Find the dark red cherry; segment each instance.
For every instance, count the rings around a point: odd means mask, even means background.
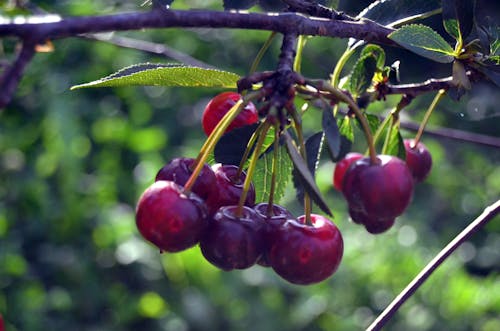
[[[351,165],[345,175],[343,183],[343,192],[349,206],[349,209],[363,214],[375,219],[384,220],[392,219],[402,214],[411,201],[413,190],[413,178],[405,162],[395,156],[382,155],[377,156],[378,163],[372,163],[369,158],[363,158],[356,161]]]
[[[139,200],[136,210],[136,224],[140,232],[145,239],[151,242],[163,251],[168,252],[175,252],[183,250],[196,245],[199,241],[208,223],[206,210],[202,200],[193,193],[187,195],[183,193],[182,187],[171,181],[164,181],[162,180],[154,183],[144,191]]]
[[[359,153],[353,152],[352,153],[348,153],[343,159],[336,164],[334,172],[333,180],[334,186],[338,191],[342,192],[342,187],[344,176],[347,170],[350,166],[353,163],[357,160],[363,158],[363,155]]]
[[[243,186],[246,176],[245,172],[242,172],[238,177],[238,167],[233,165],[225,165],[217,164],[211,167],[215,173],[216,181],[215,189],[206,201],[210,214],[214,213],[222,206],[236,205],[238,204],[243,191]],[[252,183],[250,187],[245,200],[245,205],[248,206],[253,207],[255,203],[255,189]]]
[[[202,116],[202,123],[203,129],[206,135],[209,136],[227,112],[241,99],[241,95],[235,92],[224,92],[214,97],[207,105]],[[255,123],[259,120],[258,115],[258,111],[253,103],[249,102],[231,123],[228,127],[225,132],[227,132],[237,128]]]
[[[379,234],[384,232],[388,230],[393,226],[395,222],[395,218],[389,219],[379,219],[366,215],[362,212],[359,211],[349,210],[349,214],[351,218],[351,220],[355,223],[364,225],[366,229],[369,233],[375,234]]]
[[[305,224],[305,216],[301,216],[295,220],[289,220],[285,223],[275,232],[274,239],[269,254],[269,261],[274,271],[283,278],[292,283],[305,285],[320,282],[331,276],[335,272],[339,265],[343,254],[343,240],[340,232],[336,226],[328,219],[320,215],[311,214],[311,221],[312,225]]]
[[[156,181],[163,180],[173,181],[179,185],[184,186],[192,174],[195,167],[195,159],[191,158],[175,158],[161,168],[157,174],[155,179]],[[191,191],[197,194],[201,198],[205,200],[212,192],[216,184],[216,178],[214,172],[208,164],[204,164],[200,173],[196,179]]]
[[[274,234],[278,229],[281,226],[289,219],[294,219],[293,215],[284,207],[273,203],[270,216],[268,213],[268,203],[259,203],[253,207],[256,212],[264,221],[263,237],[264,247],[263,253],[261,257],[257,263],[262,266],[269,267],[270,265],[268,254],[271,245],[274,239]]]
[[[227,271],[235,269],[245,269],[255,264],[262,254],[263,246],[262,237],[263,221],[254,210],[244,205],[241,217],[237,215],[238,206],[226,206],[220,208],[211,220],[208,228],[200,242],[201,251],[204,257],[211,263],[219,268]]]
[[[405,139],[404,142],[406,153],[406,163],[416,182],[421,182],[427,177],[431,170],[432,166],[432,157],[426,146],[420,142],[415,146],[413,139]]]

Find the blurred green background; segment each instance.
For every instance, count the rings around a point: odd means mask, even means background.
[[[134,209],[138,197],[151,182],[160,166],[176,156],[195,157],[204,140],[199,119],[207,101],[221,90],[153,87],[136,87],[69,91],[71,85],[95,80],[128,65],[144,62],[171,62],[173,60],[82,38],[54,40],[55,52],[37,54],[23,78],[12,103],[0,113],[0,309],[9,331],[64,330],[158,330],[173,331],[196,330],[363,330],[435,254],[486,207],[500,197],[500,149],[427,135],[423,140],[431,150],[435,165],[429,179],[417,187],[412,205],[389,232],[379,236],[368,235],[363,228],[349,222],[343,197],[331,187],[333,164],[325,159],[318,171],[318,183],[335,214],[334,221],[344,234],[345,256],[337,274],[320,284],[305,287],[288,284],[271,270],[256,266],[245,271],[222,272],[205,261],[197,247],[178,254],[162,254],[142,239],[135,228]],[[498,216],[446,261],[387,325],[387,330],[500,330],[500,220]],[[244,75],[269,33],[250,31],[194,29],[183,30],[173,29],[122,33],[118,35],[165,44],[216,67]],[[499,92],[490,84],[479,84],[458,103],[446,98],[432,117],[430,124],[499,137]],[[312,37],[305,48],[302,72],[309,77],[327,78],[346,44],[345,40]],[[146,9],[138,1],[31,1],[41,8],[62,15],[87,15]],[[423,60],[403,50],[388,49],[388,63],[400,58],[402,82],[413,82],[449,75],[452,67]],[[419,121],[434,95],[426,95],[415,100],[402,116],[405,121]],[[175,0],[174,8],[221,8],[221,1]],[[258,70],[271,70],[276,66],[280,38],[276,39]],[[319,112],[310,111],[304,119],[308,135],[320,127]],[[353,15],[367,5],[368,1],[340,1],[341,8]],[[5,39],[0,45],[1,57],[11,59],[17,40]],[[282,202],[297,215],[301,214],[291,186]],[[378,102],[369,110],[384,116],[397,99],[389,98],[387,102]],[[440,31],[440,17],[425,21]],[[5,15],[13,1],[0,1]],[[354,148],[364,148],[360,134]],[[404,131],[405,138],[415,133]]]

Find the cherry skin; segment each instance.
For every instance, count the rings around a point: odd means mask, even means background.
[[[161,180],[154,183],[145,190],[139,199],[136,211],[136,225],[143,237],[158,247],[161,251],[170,252],[178,252],[196,245],[199,241],[208,224],[206,208],[201,199],[193,193],[187,195],[183,193],[183,188],[172,181],[165,181]]]
[[[271,215],[268,215],[268,203],[260,203],[255,205],[253,209],[264,221],[263,237],[264,247],[263,253],[261,257],[257,262],[260,266],[269,267],[270,265],[268,254],[272,243],[274,239],[274,233],[289,219],[294,219],[293,215],[284,207],[276,204],[273,204],[271,211]]]
[[[246,176],[245,172],[242,172],[238,179],[238,167],[233,165],[225,165],[217,164],[212,166],[216,179],[215,188],[211,195],[207,198],[206,203],[210,214],[214,214],[221,206],[237,205],[238,204],[243,191],[243,186]],[[251,184],[245,200],[245,205],[248,206],[253,207],[255,203],[255,187]]]
[[[351,219],[354,223],[364,225],[367,231],[372,234],[379,234],[387,231],[393,226],[395,222],[395,218],[385,219],[379,219],[368,216],[359,211],[349,210],[349,212]]]
[[[227,112],[242,98],[240,94],[235,92],[223,92],[214,97],[206,106],[202,116],[202,126],[206,135],[209,136]],[[249,102],[231,123],[228,127],[225,132],[227,132],[237,128],[255,123],[259,120],[258,115],[258,111],[253,103]]]
[[[431,170],[432,166],[432,157],[426,146],[420,142],[415,146],[413,139],[405,139],[404,144],[406,152],[406,163],[416,182],[421,182],[427,177]]]
[[[350,166],[345,175],[343,183],[343,192],[349,206],[349,209],[363,214],[375,219],[384,220],[392,219],[402,214],[411,201],[413,190],[413,178],[405,162],[395,156],[382,155],[377,156],[378,163],[372,164],[370,158],[363,158],[356,161]]]
[[[155,181],[164,180],[172,181],[181,186],[184,186],[192,174],[195,166],[195,159],[191,158],[175,158],[161,168],[156,176]],[[214,172],[208,164],[204,164],[200,173],[196,179],[192,187],[191,191],[195,193],[204,200],[212,193],[216,183],[216,178]]]
[[[342,160],[337,163],[335,167],[333,180],[334,186],[338,191],[342,192],[342,185],[345,173],[352,163],[353,163],[357,160],[363,158],[363,155],[359,153],[353,152],[346,154],[346,155]]]
[[[301,216],[295,220],[288,220],[274,233],[274,240],[269,253],[269,261],[274,271],[283,278],[291,283],[305,285],[320,282],[331,276],[335,272],[339,265],[343,254],[343,241],[341,233],[333,223],[323,216],[312,214],[311,219],[312,225],[305,224],[305,216]]]
[[[204,257],[211,263],[221,269],[228,271],[235,269],[245,269],[255,264],[262,254],[263,245],[262,238],[263,221],[254,210],[249,207],[244,206],[241,217],[236,214],[238,206],[226,206],[220,208],[211,220],[208,228],[200,242],[201,251]]]

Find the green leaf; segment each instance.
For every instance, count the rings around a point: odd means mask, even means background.
[[[441,0],[379,0],[373,2],[366,8],[357,15],[357,18],[367,18],[384,25],[394,26],[396,24],[400,21],[417,18],[438,10],[441,6]]]
[[[403,47],[419,55],[441,63],[449,63],[453,61],[454,57],[454,50],[440,35],[429,27],[417,24],[413,24],[404,26],[389,35],[388,37]]]
[[[381,70],[384,68],[385,62],[386,57],[383,48],[377,45],[373,44],[369,44],[365,46],[361,52],[360,57],[371,55],[375,57],[376,59],[376,65],[377,69]]]
[[[341,135],[336,121],[331,110],[332,109],[324,109],[322,116],[322,125],[323,131],[325,135],[328,151],[332,159],[337,159],[341,151]]]
[[[213,69],[186,66],[177,64],[162,64],[144,63],[130,66],[108,76],[95,81],[83,84],[72,86],[71,90],[82,88],[95,87],[107,87],[130,86],[146,85],[155,86],[205,87],[235,88],[240,75],[229,72]]]
[[[371,54],[367,54],[366,56],[360,57],[354,66],[353,70],[350,76],[348,84],[348,90],[356,97],[361,95],[365,93],[367,89],[371,86],[373,78],[377,65],[377,60],[375,56]]]
[[[260,202],[263,201],[268,201],[270,192],[272,176],[272,172],[273,152],[261,155],[263,156],[258,160],[252,181],[253,181],[256,191],[256,201]],[[290,179],[293,166],[284,146],[280,146],[277,153],[278,154],[276,174],[276,183],[274,197],[274,203],[278,203],[285,193],[285,189]]]
[[[352,142],[354,141],[354,130],[351,119],[349,116],[344,116],[344,117],[338,120],[338,125],[340,134]]]
[[[311,198],[320,209],[328,215],[332,217],[332,213],[324,199],[321,194],[319,189],[316,184],[314,179],[311,174],[307,165],[304,160],[300,154],[291,137],[289,133],[285,130],[284,136],[287,149],[289,155],[293,163],[294,167],[294,172],[295,176],[300,182],[303,188],[304,188]]]
[[[389,137],[383,153],[387,155],[393,155],[398,157],[403,160],[405,160],[406,156],[405,148],[403,140],[399,130],[399,123],[391,127]]]
[[[442,0],[442,8],[443,24],[447,32],[458,41],[462,42],[469,34],[472,29],[473,23],[474,1],[470,0]]]

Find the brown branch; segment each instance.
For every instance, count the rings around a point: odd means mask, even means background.
[[[15,61],[11,65],[4,69],[2,76],[0,78],[0,109],[4,108],[10,101],[21,79],[25,69],[32,59],[35,53],[35,44],[31,42],[27,41],[23,45],[21,50]]]
[[[356,21],[359,20],[349,16],[342,12],[335,11],[335,10],[314,2],[306,0],[281,0],[289,6],[289,10],[298,12],[306,14],[312,16],[339,20]]]
[[[133,49],[157,55],[161,55],[172,59],[184,64],[194,66],[205,68],[213,68],[213,66],[192,57],[187,54],[180,52],[165,45],[157,43],[125,37],[120,36],[102,37],[96,34],[97,35],[85,35],[84,38],[88,39],[97,40],[121,47]]]
[[[382,329],[384,325],[388,322],[397,311],[416,291],[443,262],[464,242],[470,238],[473,234],[484,226],[498,214],[500,213],[500,199],[494,203],[486,208],[485,208],[483,212],[434,257],[409,284],[389,305],[365,331],[377,331]]]
[[[272,15],[261,13],[250,13],[201,10],[154,10],[147,12],[138,12],[99,16],[75,17],[62,19],[52,22],[43,22],[43,18],[39,19],[40,23],[31,23],[29,16],[25,22],[19,23],[1,21],[0,28],[0,37],[15,36],[22,39],[35,38],[39,41],[69,37],[82,34],[117,31],[135,30],[149,28],[170,28],[174,27],[183,28],[222,28],[264,30],[303,35],[361,39],[367,42],[396,46],[394,42],[386,36],[395,30],[370,21],[361,20],[359,21],[331,20],[315,17],[308,17],[295,13],[283,13]]]

